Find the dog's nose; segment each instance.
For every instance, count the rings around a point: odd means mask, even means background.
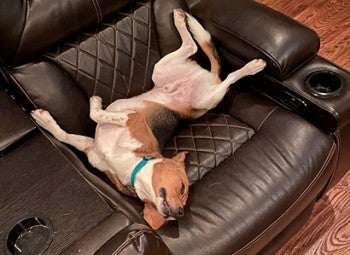
[[[173,217],[178,218],[180,218],[184,216],[184,208],[182,207],[180,207],[177,212],[174,212]]]

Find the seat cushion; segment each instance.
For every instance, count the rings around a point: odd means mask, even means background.
[[[188,150],[188,173],[192,184],[184,219],[169,223],[158,231],[174,254],[231,254],[235,252],[246,254],[254,254],[267,244],[307,206],[311,203],[326,183],[331,174],[330,167],[326,168],[336,147],[330,137],[299,117],[275,105],[264,104],[255,99],[255,104],[250,105],[250,111],[257,113],[254,121],[248,112],[244,115],[239,115],[240,110],[235,108],[236,114],[231,111],[231,115],[209,114],[196,121],[180,132],[166,147],[165,153],[173,153],[178,150]],[[239,96],[235,102],[241,104]],[[252,125],[244,124],[243,120]],[[192,249],[194,244],[197,249]]]

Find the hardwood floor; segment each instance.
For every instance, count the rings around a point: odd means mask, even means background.
[[[308,222],[278,253],[278,255],[350,255],[350,170],[338,184],[326,193],[316,204],[313,210],[311,217]],[[321,47],[319,54],[346,69],[350,71],[350,0],[282,0],[278,1],[272,0],[257,0],[260,2],[296,19],[314,29],[319,35],[321,39]]]

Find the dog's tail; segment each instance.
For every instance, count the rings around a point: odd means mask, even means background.
[[[194,39],[197,41],[201,48],[208,57],[210,61],[211,67],[211,71],[209,71],[215,75],[215,76],[219,77],[220,71],[220,59],[215,47],[212,41],[210,33],[202,27],[202,26],[194,17],[187,13],[186,12],[187,19],[187,23],[190,30],[193,35]]]

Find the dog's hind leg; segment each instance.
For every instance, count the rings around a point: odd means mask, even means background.
[[[193,16],[187,13],[186,12],[188,26],[194,38],[198,43],[203,51],[207,56],[210,60],[211,68],[210,72],[215,76],[217,83],[220,83],[221,81],[219,77],[220,71],[220,59],[215,47],[214,46],[210,33],[206,30],[203,27]]]
[[[125,127],[126,123],[128,119],[128,115],[135,112],[135,111],[124,109],[119,109],[119,111],[107,111],[102,109],[102,100],[100,97],[96,96],[92,96],[90,99],[90,118],[96,122],[96,123],[101,124],[105,123],[108,124],[113,124]]]
[[[157,69],[163,69],[168,66],[172,68],[177,64],[181,64],[185,60],[186,60],[197,51],[197,46],[187,28],[186,23],[186,16],[185,12],[181,9],[176,9],[173,11],[174,23],[176,28],[182,40],[181,45],[178,49],[166,55],[161,59],[157,62],[154,68],[154,73],[157,73]]]
[[[209,110],[215,107],[223,98],[228,90],[230,85],[234,83],[245,76],[254,75],[264,69],[266,65],[266,61],[259,59],[254,59],[248,63],[243,67],[229,74],[226,79],[219,84],[214,86],[213,85],[204,87],[200,86],[199,89],[202,91],[197,91],[196,96],[193,97],[190,105],[196,109],[204,109]]]
[[[72,134],[69,134],[62,129],[61,128],[56,122],[47,110],[38,109],[33,111],[32,111],[31,115],[39,125],[51,133],[54,137],[60,141],[68,144],[71,145],[77,149],[86,153],[89,149],[94,143],[94,139],[84,136]]]
[[[176,82],[179,76],[176,70],[184,64],[184,62],[187,62],[190,56],[197,52],[197,46],[186,26],[186,16],[185,12],[181,9],[176,9],[173,11],[174,23],[176,28],[182,40],[181,45],[178,49],[166,55],[162,58],[155,64],[154,69],[152,76],[152,79],[156,87],[162,87],[162,86]]]
[[[182,41],[180,48],[173,52],[167,55],[169,56],[175,60],[181,60],[186,59],[192,55],[197,51],[197,47],[190,33],[187,28],[186,21],[186,13],[181,9],[175,9],[173,12],[174,18],[174,22],[175,26],[177,29]]]

